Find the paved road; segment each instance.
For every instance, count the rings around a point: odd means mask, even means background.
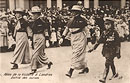
[[[49,58],[53,63],[54,64],[50,70],[45,69],[47,68],[46,66],[38,70],[39,71],[35,74],[34,75],[36,76],[31,76],[28,74],[31,70],[30,71],[30,66],[29,64],[25,65],[20,65],[20,68],[16,70],[10,70],[10,69],[12,65],[10,63],[12,55],[13,57],[13,52],[1,53],[0,54],[0,73],[0,77],[1,83],[30,83],[28,82],[37,83],[41,83],[39,82],[46,83],[101,83],[98,81],[102,76],[102,74],[104,70],[104,63],[105,61],[104,56],[103,58],[101,54],[102,46],[101,44],[95,51],[91,53],[87,53],[86,55],[88,63],[88,68],[89,66],[90,72],[87,74],[79,75],[78,72],[80,71],[74,71],[72,78],[69,78],[65,76],[65,74],[68,70],[70,65],[71,47],[65,47],[51,48],[47,48],[46,50],[46,54],[47,54]],[[121,59],[119,59],[115,58],[115,62],[117,69],[118,72],[120,76],[118,78],[111,80],[107,80],[107,83],[130,83],[130,46],[130,42],[123,42],[121,45],[121,55],[122,55]],[[109,74],[108,78],[110,78],[112,76],[112,72],[110,70]],[[32,53],[31,51],[30,53]],[[16,74],[18,75],[15,75]]]

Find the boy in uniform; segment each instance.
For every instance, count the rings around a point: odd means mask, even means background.
[[[105,28],[105,29],[101,35],[101,36],[98,41],[91,50],[87,51],[90,52],[91,52],[97,48],[100,43],[101,43],[105,44],[103,45],[102,54],[106,59],[105,66],[104,75],[103,73],[103,78],[98,81],[105,83],[106,81],[107,76],[109,72],[109,68],[111,67],[113,75],[110,79],[111,80],[113,78],[118,77],[118,72],[117,74],[116,69],[114,63],[114,59],[116,56],[119,60],[120,56],[121,58],[120,53],[120,43],[119,36],[117,32],[114,28],[114,22],[113,18],[105,18],[105,24],[104,22]]]

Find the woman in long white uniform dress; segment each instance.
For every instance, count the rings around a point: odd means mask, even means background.
[[[34,20],[32,27],[33,37],[34,52],[33,52],[32,56],[31,60],[32,58],[31,65],[31,71],[30,75],[31,74],[37,73],[36,72],[38,68],[43,66],[44,65],[48,65],[48,69],[50,69],[52,64],[53,64],[52,62],[48,60],[48,58],[45,54],[44,52],[45,48],[45,33],[44,33],[47,28],[47,24],[44,20],[40,18],[41,12],[40,8],[38,6],[34,6],[33,8],[32,6],[32,12]]]
[[[72,8],[72,12],[73,16],[70,20],[67,25],[68,28],[67,27],[63,33],[63,37],[62,37],[64,40],[65,34],[66,34],[68,29],[69,29],[71,33],[71,39],[72,53],[71,62],[71,66],[69,71],[66,75],[66,76],[71,77],[74,69],[78,70],[82,69],[82,72],[81,70],[80,74],[84,73],[88,73],[89,69],[88,70],[87,63],[85,58],[86,50],[87,38],[84,30],[85,28],[86,25],[87,27],[87,22],[85,18],[81,17],[82,10],[80,6],[78,5],[74,5]],[[62,42],[62,39],[59,41]]]
[[[29,64],[30,63],[30,59],[29,46],[28,40],[27,31],[28,24],[22,16],[23,12],[24,13],[22,9],[20,8],[19,8],[15,10],[17,21],[15,28],[14,34],[16,42],[16,49],[15,47],[13,58],[11,64],[13,64],[13,67],[10,69],[18,69],[18,64]]]

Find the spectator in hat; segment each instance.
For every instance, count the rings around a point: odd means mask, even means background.
[[[105,45],[103,45],[102,54],[104,58],[105,56],[106,61],[105,62],[105,69],[103,74],[103,78],[98,81],[105,83],[106,82],[106,78],[107,78],[109,71],[110,66],[113,74],[111,78],[110,79],[118,77],[118,73],[116,72],[116,68],[114,62],[114,58],[117,57],[119,59],[121,57],[120,54],[120,43],[119,36],[117,32],[114,28],[114,19],[112,18],[107,18],[107,16],[104,20],[106,21],[104,23],[105,27],[105,31],[102,32],[101,36],[97,42],[92,49],[87,52],[91,52],[97,48],[101,42]]]
[[[82,8],[83,8],[83,4],[82,1],[78,1],[77,4],[78,5]]]
[[[0,50],[1,48],[0,52],[6,52],[8,48],[8,38],[7,40],[8,32],[8,24],[7,20],[8,16],[6,15],[2,15],[0,19],[1,19],[0,24]]]
[[[68,22],[66,29],[64,30],[62,38],[63,38],[62,40],[61,38],[59,42],[62,43],[63,41],[63,40],[65,37],[69,30],[71,33],[71,41],[72,51],[71,66],[69,71],[66,75],[66,76],[71,77],[74,70],[80,70],[80,69],[83,71],[79,72],[80,74],[87,73],[88,73],[89,69],[88,70],[87,63],[85,58],[86,52],[86,43],[87,45],[86,41],[87,42],[86,38],[87,40],[86,35],[84,29],[87,24],[87,21],[82,17],[81,16],[82,12],[83,14],[82,7],[78,5],[74,5],[71,10],[72,11],[72,15],[73,15],[71,19]]]
[[[28,24],[24,18],[23,17],[24,12],[23,9],[19,8],[17,8],[14,12],[16,17],[16,21],[17,20],[15,24],[14,34],[13,35],[15,38],[16,42],[16,46],[14,52],[14,54],[11,64],[13,64],[13,67],[10,69],[18,69],[18,64],[29,64],[30,63],[30,59],[29,46],[27,32]]]
[[[46,39],[49,39],[49,37],[45,35],[45,32],[48,28],[48,26],[44,19],[40,18],[41,14],[41,10],[38,6],[34,6],[33,8],[32,6],[32,10],[31,13],[32,11],[34,21],[32,25],[33,39],[34,51],[32,56],[31,67],[31,73],[29,74],[33,74],[36,73],[37,69],[45,65],[49,66],[48,67],[48,69],[50,69],[52,64],[53,64],[52,62],[48,60],[48,58],[45,54],[45,45]]]

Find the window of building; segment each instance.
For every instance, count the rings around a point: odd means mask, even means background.
[[[0,0],[0,10],[5,11],[9,8],[9,0]]]

